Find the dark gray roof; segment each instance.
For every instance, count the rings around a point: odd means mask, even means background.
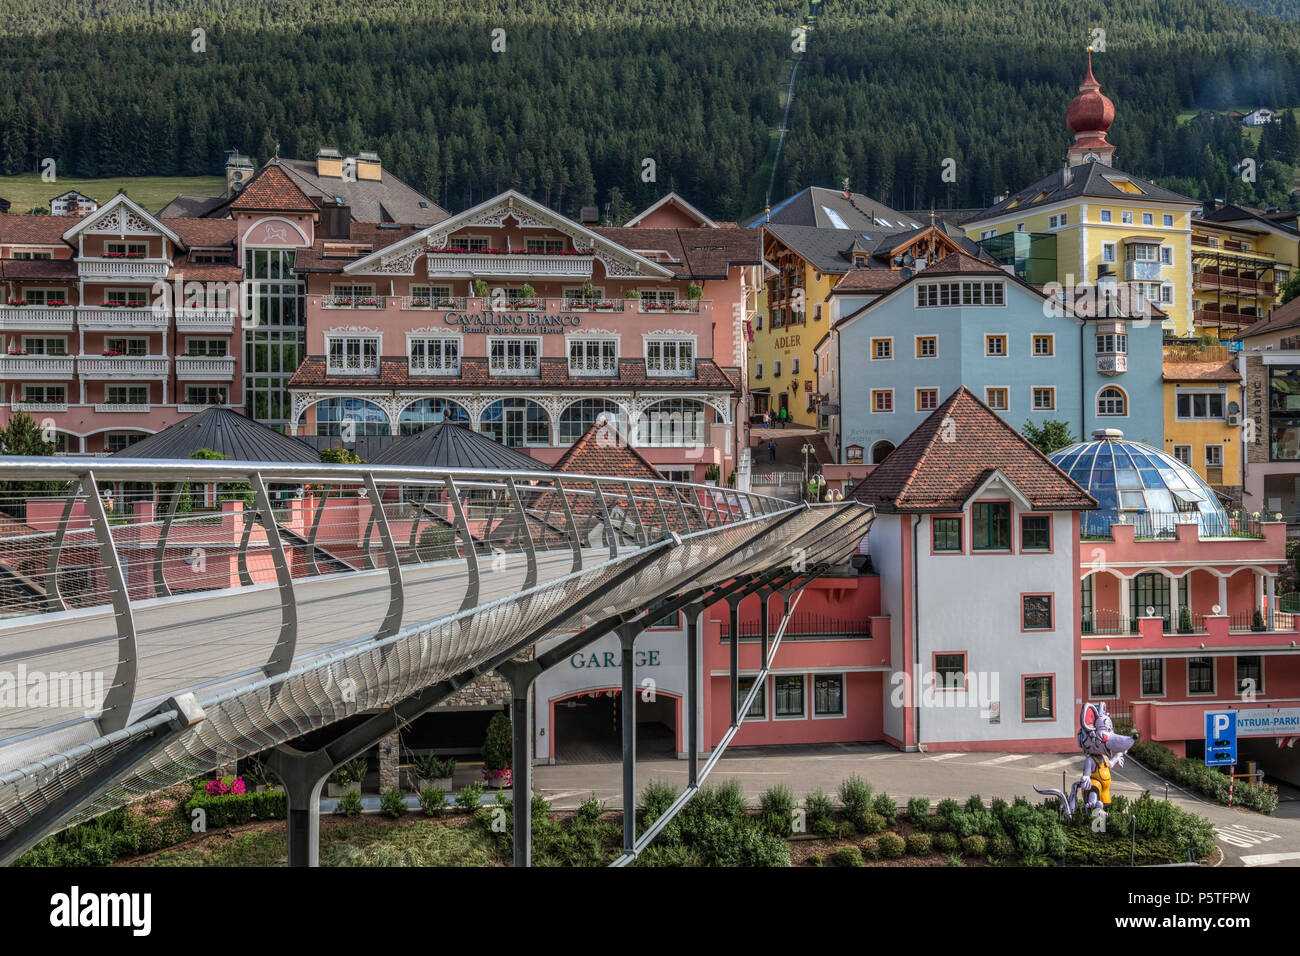
[[[411,436],[394,441],[379,452],[370,463],[411,467],[489,469],[513,471],[543,471],[547,468],[538,461],[463,426],[448,422],[443,422]]]
[[[273,462],[319,462],[319,454],[311,447],[295,438],[283,434],[229,409],[213,407],[184,419],[116,453],[114,457],[137,459],[188,459],[195,451],[206,449],[219,453],[227,460]]]
[[[1069,199],[1084,197],[1106,199],[1135,204],[1141,202],[1163,202],[1197,204],[1195,200],[1099,162],[1091,162],[1057,170],[1033,184],[989,207],[969,221],[980,221],[1011,212],[1012,203],[1016,213]],[[1108,178],[1128,181],[1141,190],[1141,195],[1128,192],[1114,185]]]
[[[1296,211],[1279,211],[1271,214],[1257,208],[1238,204],[1229,204],[1212,208],[1208,204],[1200,219],[1205,221],[1227,225],[1251,222],[1256,222],[1265,227],[1279,230],[1293,235],[1297,235],[1297,229],[1291,224],[1295,221]]]
[[[863,194],[853,193],[847,199],[842,191],[819,187],[808,187],[744,222],[745,226],[775,224],[871,231],[885,229],[895,231],[922,226],[923,221],[897,211]],[[876,219],[883,220],[888,225],[881,225]]]
[[[393,222],[431,226],[449,217],[448,212],[385,169],[380,181],[368,180],[345,181],[337,177],[317,177],[315,160],[281,159],[280,165],[309,197],[326,205],[332,204],[337,195],[349,207],[352,220],[372,223]]]
[[[797,252],[820,272],[832,274],[843,274],[854,268],[852,255],[854,250],[870,253],[874,257],[887,256],[888,252],[909,241],[924,232],[929,226],[901,231],[877,227],[861,230],[849,230],[791,225],[766,225],[765,229]],[[937,223],[945,234],[971,255],[979,255],[977,244],[969,240],[960,229],[945,223]],[[877,258],[875,266],[887,269],[891,264],[885,259]]]
[[[181,194],[177,196],[158,212],[158,218],[205,218],[213,211],[226,202],[226,196],[208,197],[194,196]]]

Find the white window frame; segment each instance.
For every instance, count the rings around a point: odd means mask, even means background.
[[[1172,454],[1174,458],[1189,467],[1193,467],[1192,462],[1192,454],[1193,446],[1190,444],[1174,444],[1172,447]],[[1180,455],[1181,450],[1184,454]]]
[[[1116,242],[1110,241],[1102,242],[1101,251],[1101,261],[1104,263],[1117,263],[1117,246]]]
[[[540,337],[522,336],[494,336],[487,339],[487,351],[490,375],[500,377],[530,377],[539,375],[542,352],[542,341]],[[494,355],[495,347],[499,344],[503,345],[501,360]]]
[[[69,352],[68,337],[63,335],[28,334],[22,336],[22,350],[30,356],[49,355],[57,355],[67,356]],[[38,352],[32,350],[31,346],[32,342],[40,342],[42,351]],[[58,343],[56,351],[48,351],[50,343]]]
[[[327,367],[327,375],[378,374],[381,365],[382,349],[382,332],[358,332],[338,330],[325,332],[325,351]],[[334,363],[334,341],[342,342],[344,364],[340,366]],[[374,342],[374,360],[373,365],[366,364],[366,342]],[[351,350],[350,343],[356,343],[357,365],[351,367],[348,363],[348,354]]]
[[[1171,214],[1162,214],[1162,220],[1163,226],[1167,228],[1174,228],[1174,216]]]
[[[463,344],[460,336],[407,332],[407,356],[409,373],[419,375],[455,375],[460,373],[460,364],[463,351]],[[451,344],[455,347],[454,361],[449,362],[448,358]],[[423,354],[416,360],[417,345]],[[436,348],[430,349],[432,343],[437,343]],[[435,356],[437,361],[431,361]]]
[[[1112,418],[1127,418],[1130,399],[1125,390],[1115,385],[1104,385],[1097,392],[1094,399],[1094,406],[1097,417]],[[1114,412],[1103,412],[1101,409],[1102,393],[1112,389],[1118,391],[1123,398],[1123,411],[1118,413]]]
[[[808,679],[808,674],[772,674],[768,680],[771,685],[772,715],[772,720],[776,721],[789,720],[807,720],[810,709]],[[778,715],[775,710],[776,692],[776,682],[777,678],[786,679],[797,678],[802,682],[801,705],[801,712],[796,715]]]
[[[1222,444],[1206,444],[1204,447],[1204,464],[1206,468],[1220,468],[1224,467],[1224,450],[1225,446]],[[1216,450],[1218,455],[1218,460],[1213,462],[1210,460],[1211,456],[1210,453],[1212,449]]]
[[[1138,683],[1140,699],[1162,699],[1167,696],[1168,686],[1167,658],[1162,657],[1152,658],[1144,658],[1138,657]],[[1143,683],[1143,660],[1158,660],[1160,665],[1161,689],[1159,693],[1149,693],[1145,691]]]
[[[1121,210],[1121,224],[1130,225],[1134,223],[1132,210]]]
[[[848,715],[849,703],[848,698],[847,675],[842,672],[831,672],[829,673],[814,673],[807,675],[807,680],[805,688],[808,698],[808,712],[811,719],[820,720],[847,719]],[[816,703],[816,682],[818,678],[838,678],[841,685],[841,711],[837,713],[818,714]]]
[[[995,411],[1010,411],[1010,403],[1011,391],[1009,386],[1004,385],[1002,386],[985,386],[985,403],[991,409]],[[1000,406],[992,404],[990,393],[994,391],[998,391],[1002,392],[1005,398],[1005,404]]]
[[[143,405],[150,404],[151,388],[146,384],[130,384],[110,383],[105,386],[105,403],[112,404]],[[143,401],[134,401],[131,396],[132,391],[142,392],[144,397]],[[112,391],[116,389],[122,389],[126,393],[124,397],[115,398]]]
[[[894,359],[893,344],[893,337],[875,337],[871,339],[871,353],[870,357],[872,361],[885,361]],[[886,343],[886,347],[887,354],[883,355],[878,354],[877,345],[880,343]]]
[[[1056,411],[1056,390],[1054,386],[1036,385],[1031,386],[1031,411]],[[1046,406],[1040,406],[1038,403],[1038,391],[1045,390],[1050,393],[1050,404]]]
[[[1187,698],[1213,698],[1217,692],[1218,679],[1217,674],[1217,657],[1208,656],[1210,663],[1211,689],[1207,691],[1200,691],[1192,692],[1191,687],[1191,670],[1190,663],[1193,658],[1189,655],[1186,659],[1185,676],[1185,690]],[[1207,655],[1195,655],[1200,658]],[[1234,680],[1235,678],[1235,660],[1234,662]]]
[[[938,357],[937,345],[938,339],[937,335],[929,334],[931,335],[918,335],[914,336],[914,354],[917,359],[930,359]],[[933,342],[934,346],[934,352],[928,356],[921,353],[921,344],[922,340],[929,340]]]
[[[216,405],[221,406],[229,404],[229,389],[223,385],[185,384],[185,404],[196,405]],[[204,393],[201,397],[195,394],[200,390]],[[220,400],[212,401],[214,395]]]
[[[619,372],[619,336],[585,334],[581,335],[565,336],[567,370],[571,376],[594,377],[606,377],[617,376]],[[575,367],[573,351],[576,345],[582,349],[580,367]],[[595,360],[594,367],[592,361],[594,351]]]
[[[1154,226],[1154,214],[1149,212],[1142,212],[1142,226]]]
[[[1229,397],[1223,389],[1209,388],[1175,387],[1175,420],[1182,422],[1221,422],[1226,420]],[[1184,396],[1192,397],[1198,395],[1217,396],[1221,401],[1222,414],[1216,415],[1209,414],[1209,401],[1206,402],[1206,415],[1195,415],[1194,399],[1189,403],[1192,407],[1192,415],[1183,415],[1180,410],[1180,399]]]
[[[124,303],[124,307],[139,308],[146,308],[149,304],[147,291],[139,289],[115,288],[105,288],[103,301],[120,301]]]
[[[148,242],[131,241],[124,241],[119,240],[106,242],[104,247],[105,255],[119,251],[114,247],[122,247],[120,250],[121,254],[129,256],[136,252],[143,253],[140,257],[147,258],[149,253],[149,246]]]
[[[792,375],[797,375],[800,371],[800,357],[796,356],[792,356],[790,362],[790,370]]]
[[[1038,358],[1050,358],[1055,357],[1055,338],[1053,333],[1031,333],[1031,356]],[[1048,340],[1049,351],[1045,352],[1041,352],[1037,351],[1037,341],[1044,338]]]
[[[697,335],[662,335],[643,333],[643,354],[647,377],[689,377],[695,375],[695,365],[698,359]],[[652,366],[652,345],[659,345],[660,356],[658,369]],[[670,364],[666,348],[670,344],[675,354]],[[684,359],[682,354],[684,349],[690,350],[688,359]]]
[[[874,388],[870,390],[870,410],[872,414],[892,414],[896,411],[895,394],[894,388]],[[877,408],[876,396],[885,394],[889,395],[889,409]]]
[[[1112,222],[1112,209],[1100,209],[1100,222],[1104,224],[1108,224]]]
[[[914,388],[914,402],[916,411],[928,413],[934,411],[942,401],[942,397],[938,386],[922,386]],[[934,396],[934,404],[928,407],[923,407],[921,403],[921,392],[931,392]]]

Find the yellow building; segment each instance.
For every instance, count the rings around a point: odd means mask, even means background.
[[[1105,138],[1114,116],[1114,107],[1092,75],[1090,53],[1087,75],[1066,115],[1074,139],[1062,168],[1001,201],[963,224],[968,236],[1004,264],[1014,265],[1019,276],[1035,284],[1060,283],[1074,302],[1081,293],[1069,291],[1081,287],[1109,288],[1115,296],[1126,297],[1131,311],[1143,298],[1164,313],[1165,328],[1180,335],[1190,332],[1192,319],[1192,216],[1200,211],[1201,203],[1112,167],[1114,148]]]
[[[1239,505],[1243,486],[1241,428],[1243,404],[1241,378],[1235,359],[1225,347],[1194,348],[1173,346],[1166,347],[1163,365],[1165,451],[1192,467],[1207,483]]]
[[[815,345],[825,336],[831,321],[830,293],[843,276],[858,269],[901,272],[934,261],[960,249],[973,253],[975,246],[963,237],[950,235],[945,224],[918,225],[909,216],[878,207],[868,225],[823,227],[780,223],[764,224],[765,287],[759,301],[759,315],[750,349],[749,383],[754,415],[786,409],[793,424],[818,427]],[[844,196],[859,210],[863,203]],[[846,223],[847,213],[835,221]]]
[[[1287,219],[1285,215],[1236,205],[1209,207],[1192,223],[1193,297],[1194,320],[1198,331],[1212,332],[1222,339],[1235,338],[1241,330],[1267,317],[1280,299],[1281,290],[1300,264],[1300,232],[1295,227],[1294,213]]]

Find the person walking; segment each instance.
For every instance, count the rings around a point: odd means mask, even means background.
[[[779,412],[780,427],[783,429],[785,428],[787,417],[787,412],[786,407],[782,406]]]
[[[771,440],[768,445],[769,455],[769,462],[776,463],[776,453],[777,447],[775,441]]]

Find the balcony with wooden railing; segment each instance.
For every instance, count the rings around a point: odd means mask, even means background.
[[[74,358],[65,356],[7,354],[0,356],[0,379],[9,380],[65,380],[74,378]]]
[[[1193,288],[1197,290],[1222,291],[1253,296],[1272,297],[1276,295],[1276,284],[1271,281],[1227,275],[1206,270],[1201,270],[1193,273]]]
[[[78,309],[78,325],[87,331],[142,332],[164,332],[171,326],[171,316],[168,310],[149,307],[122,306],[118,307],[95,307]]]
[[[1202,326],[1219,328],[1221,327],[1236,330],[1242,329],[1262,320],[1264,316],[1247,313],[1209,308],[1203,308],[1195,311],[1193,315],[1195,324]]]
[[[97,257],[80,257],[77,261],[78,274],[86,280],[117,279],[132,281],[144,281],[166,279],[172,265],[169,259]]]
[[[33,305],[15,306],[0,306],[0,331],[15,331],[67,332],[72,330],[77,313],[77,308],[70,306],[53,306]]]

